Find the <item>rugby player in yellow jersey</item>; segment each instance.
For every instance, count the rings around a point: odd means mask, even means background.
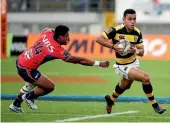
[[[116,62],[113,66],[117,75],[121,75],[122,79],[121,78],[121,82],[116,85],[115,89],[111,95],[106,95],[105,98],[107,104],[106,109],[107,113],[110,114],[112,109],[112,106],[119,95],[121,95],[125,90],[130,88],[134,80],[136,81],[140,81],[142,84],[143,90],[146,95],[151,103],[153,108],[155,112],[161,114],[165,112],[167,110],[160,106],[154,97],[153,92],[153,88],[151,84],[150,78],[148,74],[142,70],[139,69],[139,62],[136,56],[141,56],[141,58],[144,54],[144,47],[142,38],[142,34],[139,29],[135,27],[136,23],[136,14],[135,10],[131,9],[127,9],[124,11],[123,18],[123,24],[120,25],[115,27],[111,27],[109,30],[105,31],[97,38],[96,42],[97,42],[101,45],[109,48],[113,48],[115,50],[116,58]],[[122,52],[119,48],[117,43],[120,39],[124,39],[130,42],[132,46],[131,47],[128,54],[124,56],[120,55]],[[112,43],[107,42],[110,39],[112,39]]]

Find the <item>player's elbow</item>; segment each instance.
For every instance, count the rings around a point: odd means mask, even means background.
[[[99,43],[103,41],[104,40],[106,39],[102,36],[98,36],[100,37],[97,37],[96,42]]]
[[[101,38],[99,37],[97,37],[96,42],[99,43],[100,43]]]

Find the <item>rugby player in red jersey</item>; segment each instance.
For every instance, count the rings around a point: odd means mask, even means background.
[[[40,73],[37,69],[40,65],[51,60],[58,59],[60,59],[66,62],[77,64],[79,64],[89,66],[93,66],[108,67],[110,62],[106,61],[95,61],[84,57],[76,56],[71,55],[68,51],[64,49],[61,45],[66,45],[70,42],[69,35],[69,29],[68,27],[63,25],[59,25],[55,29],[44,29],[39,40],[37,40],[33,46],[27,49],[20,55],[19,56],[16,62],[16,66],[18,71],[18,74],[23,78],[26,83],[21,89],[20,92],[13,103],[9,106],[9,109],[14,112],[19,112],[17,113],[23,112],[23,109],[21,108],[21,104],[24,100],[30,108],[34,110],[38,109],[37,105],[34,102],[34,100],[41,96],[48,94],[53,91],[55,86],[52,80]]]

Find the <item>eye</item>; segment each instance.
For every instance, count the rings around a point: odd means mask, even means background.
[[[127,19],[130,21],[133,19],[131,18]]]

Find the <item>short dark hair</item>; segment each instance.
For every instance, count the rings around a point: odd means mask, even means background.
[[[54,39],[57,40],[57,39],[60,35],[64,36],[69,30],[70,29],[66,26],[64,25],[60,25],[56,27],[54,33]]]
[[[136,11],[133,9],[126,9],[124,12],[123,17],[126,17],[127,14],[136,14]]]

